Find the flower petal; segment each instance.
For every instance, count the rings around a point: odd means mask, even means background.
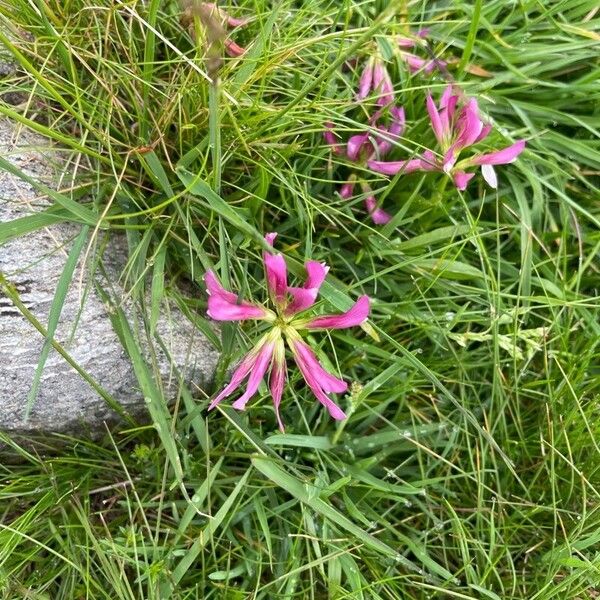
[[[324,392],[316,375],[316,371],[313,370],[314,364],[312,361],[306,362],[305,356],[297,349],[298,345],[301,341],[294,338],[288,338],[288,342],[293,353],[295,361],[305,381],[315,396],[327,409],[329,413],[334,419],[339,420],[346,418],[345,414]],[[317,360],[316,364],[320,366]]]
[[[350,137],[347,143],[347,148],[346,152],[349,159],[356,162],[359,158],[362,150],[368,148],[364,148],[368,143],[368,146],[372,146],[369,140],[369,133],[363,133],[365,134],[360,134]]]
[[[382,106],[386,106],[394,101],[394,91],[393,84],[385,65],[382,61],[377,60],[374,67],[373,78],[373,88],[379,96],[377,102],[378,105]]]
[[[485,180],[492,189],[497,189],[497,177],[493,166],[488,164],[483,164],[481,167],[482,174]]]
[[[234,372],[230,381],[223,389],[213,400],[209,406],[208,410],[214,409],[219,402],[231,394],[241,383],[252,369],[255,363],[257,357],[258,351],[262,345],[264,337],[242,360]]]
[[[469,162],[476,165],[492,165],[507,164],[515,161],[516,159],[524,149],[526,144],[526,140],[521,140],[508,147],[498,151],[473,157]]]
[[[305,267],[307,274],[307,278],[304,287],[307,289],[311,289],[315,288],[319,289],[324,281],[329,270],[329,267],[324,263],[312,260],[310,260],[305,263]]]
[[[246,51],[246,49],[236,44],[233,40],[227,39],[224,42],[224,43],[227,54],[232,57],[239,57],[243,55]]]
[[[207,287],[208,299],[208,308],[207,312],[208,316],[215,320],[226,321],[231,321],[251,319],[266,319],[269,315],[269,311],[263,307],[244,301],[238,302],[238,296],[235,294],[226,290],[222,287],[213,271],[209,269],[204,276],[204,280]]]
[[[369,297],[363,294],[349,310],[344,313],[337,315],[328,315],[317,317],[309,321],[305,327],[311,330],[320,329],[343,329],[359,325],[368,319],[369,311]]]
[[[448,84],[444,90],[441,96],[439,105],[440,109],[443,109],[449,107],[452,101],[452,98],[455,97],[454,104],[455,105],[458,98],[454,93],[452,84]]]
[[[440,102],[440,119],[444,130],[450,132],[454,125],[454,119],[456,108],[459,98],[457,95],[452,95],[452,87],[448,86],[445,91]]]
[[[483,128],[483,123],[479,117],[479,112],[476,99],[472,98],[463,109],[460,118],[460,133],[457,139],[457,151],[472,145],[479,137]]]
[[[452,169],[455,164],[458,157],[458,153],[460,152],[459,144],[456,143],[451,145],[444,155],[442,161],[442,171],[449,173]]]
[[[390,113],[392,117],[392,122],[389,128],[381,126],[377,128],[382,134],[386,134],[386,138],[377,137],[377,151],[378,157],[383,157],[392,149],[392,142],[390,138],[394,139],[398,138],[403,132],[405,124],[405,117],[404,108],[395,106],[390,109]]]
[[[397,41],[398,46],[401,48],[411,48],[415,46],[416,46],[416,41],[410,38],[406,37],[398,37],[396,41]]]
[[[285,260],[281,254],[272,254],[268,252],[263,252],[263,261],[265,265],[265,270],[267,274],[267,285],[272,296],[276,303],[281,303],[284,301],[287,290],[287,268]],[[266,242],[272,247],[276,237],[277,233],[266,233],[265,238]]]
[[[307,278],[302,288],[292,287],[288,287],[288,293],[293,299],[286,311],[286,315],[292,315],[298,312],[305,310],[313,305],[317,297],[321,286],[330,268],[326,264],[311,260],[305,263],[305,268],[307,272]]]
[[[470,180],[474,177],[474,173],[466,173],[462,171],[458,171],[453,174],[453,180],[458,190],[463,191],[465,190]]]
[[[430,171],[438,171],[443,170],[443,165],[435,154],[431,150],[427,150],[423,152],[420,160],[421,166],[421,170]]]
[[[392,216],[384,210],[378,206],[377,202],[374,196],[368,196],[364,201],[368,212],[372,219],[374,223],[378,225],[382,225],[388,223],[392,218]]]
[[[287,369],[285,357],[285,348],[283,339],[279,338],[275,343],[271,369],[269,380],[269,386],[274,405],[276,416],[280,430],[284,432],[284,426],[280,414],[279,409],[287,374]]]
[[[248,383],[247,388],[243,395],[231,405],[238,410],[244,410],[245,406],[248,401],[256,392],[270,364],[275,344],[273,341],[266,341],[258,353],[252,366]]]
[[[431,124],[432,129],[437,140],[440,145],[443,146],[445,137],[449,132],[444,127],[441,121],[440,116],[432,96],[428,94],[426,100],[427,110],[430,118]]]
[[[339,191],[340,196],[342,199],[346,199],[346,200],[352,197],[354,189],[355,184],[354,181],[348,181],[342,185]]]
[[[403,106],[394,106],[390,110],[393,120],[389,130],[389,134],[395,136],[401,135],[404,129],[405,123],[405,112]]]
[[[485,125],[484,125],[478,137],[475,141],[475,143],[478,143],[483,140],[488,136],[492,129],[492,125],[488,124],[487,124]]]
[[[317,381],[320,387],[327,393],[342,393],[346,391],[349,385],[346,382],[330,373],[323,368],[315,354],[308,344],[299,339],[295,339],[293,347],[294,356],[299,357],[302,362],[307,366],[313,376]]]
[[[409,160],[391,162],[370,160],[367,163],[368,168],[373,171],[387,175],[395,175],[401,172],[407,174],[420,170],[423,170],[423,166],[420,159],[413,159]]]
[[[444,61],[425,59],[419,57],[411,53],[406,52],[402,52],[401,56],[407,64],[411,73],[413,74],[421,71],[429,76],[438,66],[438,64],[445,64]]]
[[[373,74],[373,62],[370,58],[361,75],[359,82],[359,89],[356,97],[359,101],[367,98],[372,88]]]

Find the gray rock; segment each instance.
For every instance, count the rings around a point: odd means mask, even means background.
[[[28,420],[24,421],[24,411],[44,339],[9,299],[0,294],[0,430],[16,433],[79,432],[103,432],[105,422],[114,420],[116,416],[107,404],[61,355],[52,348],[45,366],[37,399]],[[84,370],[129,413],[138,414],[146,409],[131,364],[111,324],[107,307],[92,284],[88,266],[78,265],[64,305],[55,338],[76,362]],[[20,299],[36,318],[46,327],[51,305],[65,261],[79,227],[72,224],[56,224],[12,240],[0,246],[0,273],[19,293]],[[157,325],[157,331],[173,362],[160,350],[156,357],[166,391],[175,397],[178,385],[176,370],[180,371],[190,388],[203,387],[213,374],[218,356],[211,343],[201,335],[175,306],[167,306]],[[5,120],[0,120],[0,154],[30,176],[49,185],[56,184],[59,164],[46,140]],[[6,172],[0,172],[0,221],[9,221],[41,210],[49,204],[28,183]],[[111,239],[103,258],[108,273],[119,273],[124,241]],[[116,279],[111,284],[118,294],[121,289]],[[131,302],[123,307],[131,315]]]

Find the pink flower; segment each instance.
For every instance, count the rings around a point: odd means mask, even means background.
[[[359,87],[356,99],[361,101],[367,98],[372,91],[378,95],[377,104],[381,106],[386,106],[394,102],[394,90],[391,78],[383,61],[378,56],[372,56],[368,61],[363,71],[359,80]]]
[[[376,198],[372,195],[367,196],[365,200],[365,206],[374,223],[377,225],[382,225],[386,224],[391,221],[392,217],[390,214],[378,206]]]
[[[270,369],[269,386],[279,427],[284,430],[279,411],[287,374],[285,347],[286,342],[305,381],[317,399],[323,404],[334,419],[343,419],[346,415],[327,394],[342,393],[347,389],[347,383],[325,370],[310,347],[303,340],[299,332],[304,330],[317,331],[327,329],[341,329],[356,326],[365,322],[369,313],[369,296],[361,296],[347,312],[338,315],[307,316],[302,313],[313,306],[329,269],[326,264],[311,260],[305,263],[307,278],[301,287],[288,286],[286,262],[282,255],[271,251],[262,253],[268,289],[274,311],[261,305],[239,300],[237,295],[224,289],[218,281],[213,271],[208,271],[204,277],[208,293],[208,315],[217,321],[256,319],[267,321],[272,327],[244,357],[233,373],[230,381],[210,403],[209,411],[240,387],[247,377],[246,391],[232,404],[235,409],[244,410],[246,403],[256,392],[266,374]],[[269,233],[264,238],[272,247],[277,234]]]
[[[364,165],[370,160],[383,158],[393,147],[393,140],[401,136],[405,126],[405,113],[402,107],[390,106],[379,109],[370,119],[370,126],[376,129],[379,134],[367,131],[350,137],[347,142],[345,152],[346,157],[352,162]],[[375,224],[385,224],[391,220],[391,215],[377,206],[377,202],[370,189],[363,182],[362,187],[364,192],[368,194],[365,200],[367,211]],[[331,147],[334,154],[340,155],[344,154],[343,146],[338,142],[338,137],[331,122],[325,122],[324,138]],[[340,187],[339,194],[344,199],[350,199],[353,194],[356,177],[352,174],[349,180]],[[388,113],[392,120],[389,126],[377,124],[384,112]]]
[[[477,154],[459,161],[459,153],[485,139],[491,131],[491,125],[485,123],[480,119],[477,101],[472,98],[462,102],[459,95],[453,93],[452,85],[448,85],[442,95],[438,107],[429,94],[426,103],[433,132],[438,144],[440,155],[427,150],[420,157],[410,160],[390,162],[371,160],[367,162],[368,167],[374,171],[388,175],[418,171],[439,171],[450,175],[458,189],[463,191],[474,174],[464,170],[474,166],[481,166],[484,179],[493,188],[497,188],[497,180],[493,165],[507,164],[515,161],[525,147],[525,141],[521,140],[504,149],[486,154]]]

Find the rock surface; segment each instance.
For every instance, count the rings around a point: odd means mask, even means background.
[[[51,350],[44,369],[37,399],[28,419],[24,421],[24,412],[44,338],[0,291],[0,431],[24,434],[59,432],[101,434],[105,422],[114,420],[116,416],[107,404],[55,350]],[[69,289],[55,337],[80,367],[84,370],[130,414],[139,414],[146,409],[130,362],[111,324],[107,308],[89,281],[89,269],[83,269],[83,287],[79,283],[82,265],[79,264]],[[0,274],[17,289],[21,300],[39,321],[46,326],[54,294],[69,251],[80,227],[72,224],[57,224],[11,240],[0,246]],[[174,363],[192,389],[204,386],[213,374],[218,356],[211,343],[199,333],[177,308],[170,306],[167,314],[159,319],[157,331]],[[6,120],[0,120],[0,154],[30,176],[49,185],[56,185],[58,169],[56,158],[46,140]],[[41,210],[49,204],[29,184],[6,172],[0,172],[0,222],[6,222]],[[108,272],[120,272],[119,257],[123,252],[112,239],[103,257]],[[159,369],[164,380],[171,381],[170,392],[175,395],[177,388],[171,364],[164,354],[158,354]]]

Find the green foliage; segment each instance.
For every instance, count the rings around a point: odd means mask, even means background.
[[[17,107],[0,102],[0,113],[56,141],[65,154],[77,155],[76,188],[54,192],[40,188],[54,203],[46,212],[0,225],[0,242],[62,220],[86,225],[100,239],[126,232],[131,253],[123,275],[132,297],[143,303],[147,286],[146,331],[139,331],[116,309],[112,316],[149,403],[152,425],[117,432],[103,443],[67,439],[58,453],[42,446],[32,453],[6,440],[21,462],[0,466],[0,586],[6,599],[312,598],[353,599],[442,598],[556,600],[594,598],[600,592],[598,530],[600,525],[598,400],[600,396],[599,235],[600,112],[599,11],[593,0],[452,2],[240,0],[229,12],[252,20],[231,35],[249,50],[242,59],[224,59],[218,94],[209,85],[200,42],[177,2],[1,0],[0,41],[21,66],[5,87],[26,97]],[[314,335],[341,374],[355,383],[341,405],[351,416],[341,424],[331,422],[293,373],[281,408],[287,432],[279,435],[268,395],[264,389],[241,415],[224,406],[206,416],[207,395],[181,386],[173,409],[165,405],[166,390],[141,348],[160,345],[154,325],[169,296],[223,352],[214,390],[256,333],[251,325],[223,327],[220,341],[205,319],[200,277],[213,266],[232,289],[262,300],[261,235],[276,230],[292,271],[299,276],[304,259],[326,260],[331,267],[322,306],[343,308],[361,292],[374,298],[370,330]],[[527,150],[515,164],[499,168],[499,190],[488,190],[478,174],[463,195],[437,174],[416,174],[388,179],[364,172],[394,221],[383,227],[372,226],[359,198],[347,202],[336,193],[349,170],[322,142],[323,122],[334,121],[343,137],[359,132],[366,115],[353,103],[358,73],[347,61],[367,56],[375,42],[387,58],[409,124],[393,155],[403,159],[432,143],[424,102],[427,88],[437,93],[447,83],[439,76],[410,75],[402,61],[387,54],[396,36],[429,26],[432,52],[449,61],[449,75],[478,100],[495,127],[489,148],[527,137]],[[35,324],[49,341],[53,327]]]

